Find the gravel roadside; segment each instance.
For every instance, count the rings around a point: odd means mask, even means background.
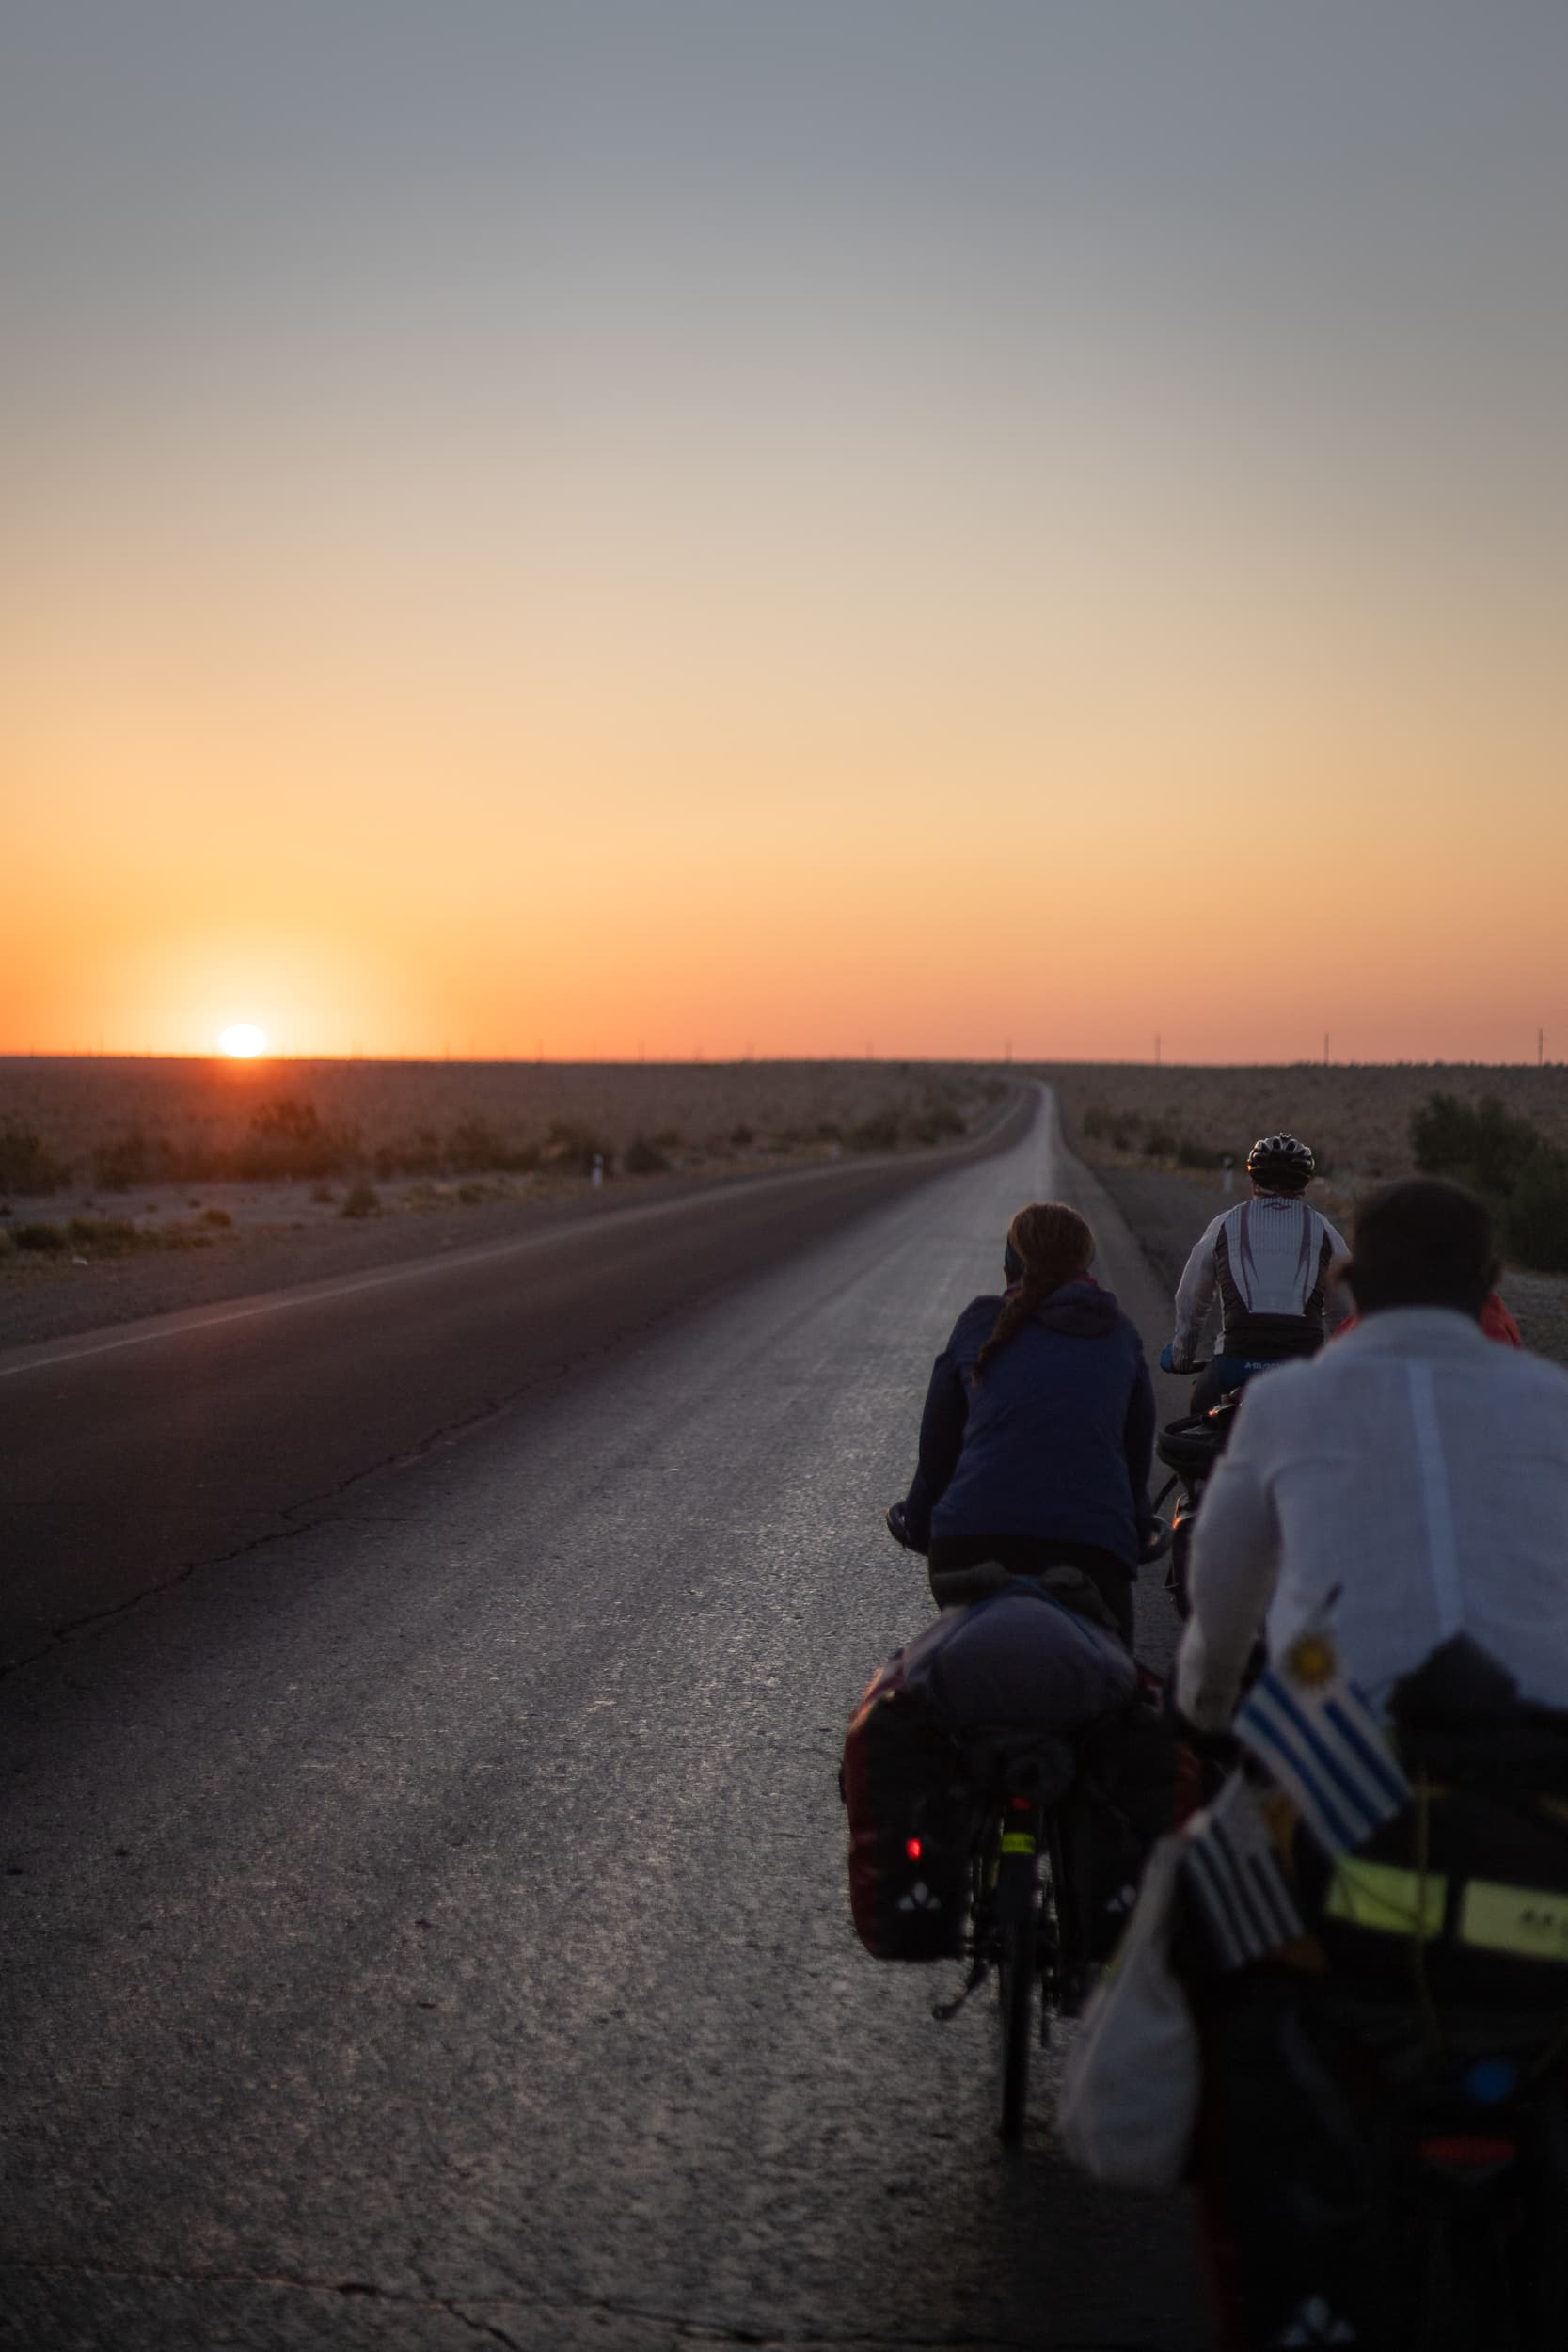
[[[1118,1207],[1167,1292],[1173,1294],[1189,1252],[1209,1221],[1227,1204],[1219,1178],[1091,1161],[1098,1179]],[[1500,1285],[1502,1295],[1519,1323],[1527,1347],[1568,1367],[1568,1278],[1528,1272],[1509,1267]]]

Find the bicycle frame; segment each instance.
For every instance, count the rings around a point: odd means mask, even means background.
[[[1086,1937],[1064,1850],[1057,1809],[1058,1787],[1048,1799],[1039,1789],[1017,1785],[1040,1758],[1015,1761],[1006,1788],[989,1803],[973,1866],[970,1931],[971,1973],[958,2001],[940,2007],[937,2015],[949,2016],[989,1975],[997,1982],[1002,2066],[1001,2137],[1010,2144],[1021,2136],[1024,2118],[1037,1984],[1039,1991],[1038,2037],[1042,2047],[1049,2046],[1053,2018],[1075,2012],[1087,1980]]]

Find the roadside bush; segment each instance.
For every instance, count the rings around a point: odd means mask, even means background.
[[[1079,1124],[1084,1141],[1106,1144],[1117,1152],[1130,1152],[1141,1149],[1140,1136],[1144,1122],[1142,1115],[1136,1112],[1118,1113],[1101,1102],[1088,1106],[1083,1113]]]
[[[485,1118],[476,1117],[459,1122],[449,1133],[445,1149],[445,1163],[451,1172],[461,1175],[492,1172],[525,1172],[538,1166],[540,1154],[534,1146],[511,1144]]]
[[[1451,1095],[1434,1092],[1410,1120],[1410,1140],[1420,1170],[1464,1183],[1485,1198],[1496,1217],[1500,1241],[1508,1254],[1526,1265],[1545,1272],[1568,1272],[1568,1156],[1545,1139],[1528,1119],[1512,1112],[1495,1096],[1482,1096],[1473,1106]]]
[[[91,1250],[102,1256],[118,1256],[160,1247],[160,1236],[153,1231],[139,1231],[128,1220],[121,1218],[105,1219],[80,1216],[71,1219],[66,1229],[68,1241],[75,1250]]]
[[[1223,1155],[1216,1148],[1187,1136],[1180,1136],[1177,1140],[1175,1155],[1180,1168],[1196,1170],[1211,1170],[1218,1166]]]
[[[750,1147],[755,1140],[754,1131],[751,1126],[741,1122],[732,1128],[728,1138],[731,1145],[739,1149]]]
[[[1530,1267],[1547,1272],[1568,1273],[1568,1156],[1543,1143],[1525,1163],[1506,1209],[1503,1225],[1508,1253]]]
[[[14,1229],[13,1237],[17,1249],[45,1255],[53,1255],[64,1252],[68,1247],[68,1236],[64,1228],[51,1223],[32,1222]]]
[[[135,1129],[94,1147],[91,1155],[93,1181],[98,1187],[109,1192],[122,1192],[152,1180],[155,1162],[153,1148],[140,1129]]]
[[[251,1119],[248,1136],[233,1155],[233,1172],[244,1180],[256,1181],[300,1178],[318,1179],[344,1173],[357,1155],[357,1140],[352,1131],[325,1127],[311,1102],[305,1098],[284,1097],[259,1105]]]
[[[384,1180],[399,1175],[429,1177],[438,1174],[443,1165],[439,1136],[434,1129],[420,1129],[414,1136],[378,1146],[374,1155],[375,1175]]]
[[[925,1104],[915,1120],[912,1130],[914,1140],[921,1145],[929,1147],[964,1135],[967,1131],[966,1121],[951,1104],[936,1101]]]
[[[49,1195],[70,1181],[71,1168],[53,1154],[33,1129],[8,1120],[0,1124],[0,1192],[35,1196]]]
[[[1118,1113],[1103,1103],[1096,1103],[1085,1108],[1080,1124],[1085,1140],[1109,1143],[1117,1151],[1127,1152],[1137,1148],[1138,1133],[1144,1123],[1141,1115],[1135,1112]]]
[[[625,1171],[630,1175],[648,1175],[667,1172],[671,1166],[670,1160],[655,1139],[638,1134],[633,1136],[625,1155]]]
[[[860,1152],[890,1152],[897,1150],[902,1139],[902,1125],[897,1112],[892,1108],[876,1113],[848,1130],[844,1139],[850,1150]]]
[[[352,1185],[346,1195],[339,1213],[341,1217],[357,1219],[377,1216],[382,1211],[380,1198],[373,1185],[364,1181],[358,1181]]]
[[[1424,1173],[1449,1177],[1496,1200],[1510,1193],[1543,1140],[1530,1120],[1510,1111],[1497,1096],[1485,1095],[1472,1105],[1450,1094],[1435,1091],[1409,1120],[1409,1138],[1418,1168]]]
[[[615,1158],[614,1148],[592,1131],[558,1120],[548,1130],[543,1157],[546,1164],[563,1172],[586,1175],[591,1173],[595,1157],[602,1160],[604,1172],[607,1177],[612,1173]]]
[[[221,1229],[230,1228],[234,1221],[230,1212],[219,1207],[208,1207],[201,1215],[201,1222],[206,1226]]]
[[[1147,1129],[1143,1137],[1142,1148],[1145,1156],[1151,1158],[1170,1158],[1176,1156],[1179,1139],[1171,1129],[1160,1124],[1153,1124]]]

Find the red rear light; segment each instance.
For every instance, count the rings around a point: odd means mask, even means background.
[[[1509,2138],[1474,2137],[1465,2135],[1424,2139],[1418,2143],[1418,2153],[1424,2161],[1459,2167],[1485,2167],[1512,2161],[1517,2153],[1517,2142]]]
[[[906,1842],[906,1856],[913,1862],[922,1859],[923,1844],[919,1837],[910,1837]]]

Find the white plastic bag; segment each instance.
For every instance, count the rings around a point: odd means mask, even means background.
[[[1124,1940],[1090,2000],[1068,2060],[1057,2119],[1067,2151],[1094,2179],[1108,2185],[1160,2190],[1175,2186],[1185,2171],[1201,2094],[1201,2058],[1196,2027],[1183,1990],[1169,1965],[1170,1929],[1186,1841],[1172,1834],[1156,1843],[1145,1870]]]

